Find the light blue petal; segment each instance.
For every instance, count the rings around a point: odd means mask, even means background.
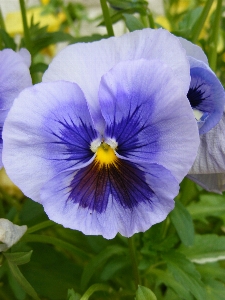
[[[36,201],[40,201],[40,189],[44,183],[61,171],[71,169],[75,170],[89,163],[93,160],[94,154],[90,148],[92,140],[97,139],[98,135],[94,128],[83,93],[77,85],[69,82],[61,82],[42,83],[34,86],[23,91],[15,101],[6,119],[3,131],[3,139],[4,143],[3,152],[3,160],[6,171],[13,182],[29,197]]]
[[[25,62],[23,57],[19,54],[10,49],[7,49],[0,51],[0,109],[8,109],[12,106],[13,101],[23,89],[32,85],[32,82],[28,66]],[[24,49],[27,55],[27,51]]]
[[[196,156],[199,143],[199,138],[198,129],[189,102],[179,84],[172,70],[159,61],[137,60],[133,61],[121,62],[106,74],[102,78],[99,90],[99,96],[102,113],[106,123],[105,142],[109,144],[114,141],[117,145],[116,149],[118,156],[124,157],[132,161],[141,161],[157,163],[163,166],[172,172],[176,179],[180,182],[190,169]]]
[[[102,133],[104,130],[104,121],[101,114],[98,99],[98,91],[101,77],[120,61],[138,59],[143,58],[149,60],[158,59],[169,66],[174,72],[177,77],[181,89],[187,94],[190,81],[189,64],[184,50],[181,46],[178,38],[171,34],[167,31],[162,29],[145,29],[125,34],[120,37],[114,37],[91,43],[78,43],[69,46],[62,50],[53,60],[43,77],[43,81],[66,80],[77,83],[83,91],[87,100],[90,111],[97,129]]]
[[[121,176],[120,180],[114,181],[109,178],[102,178],[102,174],[90,173],[82,169],[77,172],[62,172],[45,184],[41,192],[41,197],[44,208],[50,219],[68,228],[79,230],[88,235],[101,235],[108,239],[113,239],[118,232],[124,236],[129,237],[138,232],[144,232],[156,223],[163,221],[169,213],[174,207],[174,198],[180,189],[178,183],[168,170],[156,164],[134,164],[128,162],[124,165],[124,169],[129,163],[129,169],[133,165],[132,170],[135,172],[124,172],[123,168],[119,168],[117,176]],[[137,176],[142,173],[144,174],[146,186],[140,185]],[[120,190],[117,185],[121,179],[126,185],[126,190]],[[106,182],[101,192],[98,188],[100,178]],[[129,208],[127,204],[127,201],[133,204]],[[78,176],[78,183],[74,182]],[[139,197],[135,198],[138,192]],[[82,176],[78,175],[80,171]],[[149,190],[153,191],[149,194]],[[102,211],[99,207],[102,206]]]

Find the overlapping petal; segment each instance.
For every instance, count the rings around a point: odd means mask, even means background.
[[[224,138],[225,126],[225,114],[224,109],[225,95],[223,87],[209,66],[205,55],[201,48],[195,45],[190,42],[180,38],[180,40],[188,55],[190,55],[189,59],[191,68],[199,70],[196,72],[201,76],[205,77],[205,81],[208,91],[210,90],[209,95],[210,99],[214,102],[214,112],[211,117],[208,117],[202,128],[202,131],[200,137],[200,144],[197,156],[188,176],[189,178],[197,183],[207,190],[219,193],[225,190],[225,142]]]
[[[3,135],[4,142],[3,161],[8,174],[15,184],[19,186],[24,193],[36,201],[40,201],[40,189],[44,183],[60,172],[71,168],[76,169],[82,167],[94,158],[94,154],[90,149],[90,145],[93,140],[97,139],[98,135],[93,126],[92,122],[83,93],[77,85],[73,83],[60,81],[62,82],[42,83],[34,86],[23,91],[15,101],[13,106],[9,113],[4,126]]]
[[[148,59],[146,60],[158,59],[169,66],[174,72],[182,90],[187,93],[190,81],[189,66],[185,52],[181,46],[178,39],[167,31],[162,29],[155,30],[151,29],[144,29],[144,30],[132,32],[119,37],[115,37],[91,43],[80,43],[68,46],[59,53],[53,60],[43,77],[43,81],[66,80],[76,82],[83,90],[89,106],[91,114],[98,130],[104,132],[104,121],[101,114],[98,99],[98,89],[102,75],[103,75],[119,62],[125,60]]]
[[[172,172],[176,179],[180,182],[189,170],[197,153],[199,142],[198,131],[191,107],[176,78],[172,70],[165,65],[160,61],[136,60],[138,61],[127,61],[119,63],[110,71],[102,77],[99,92],[99,96],[102,113],[107,125],[105,140],[109,144],[114,140],[118,145],[116,151],[121,156],[132,161],[137,161],[154,162],[162,165]]]
[[[215,192],[220,193],[225,190],[225,144],[224,140],[225,124],[225,110],[223,116],[221,120],[215,127],[205,134],[200,136],[200,144],[197,156],[193,165],[189,172],[188,177],[200,185],[207,190]]]
[[[220,120],[222,116],[225,103],[225,96],[224,89],[222,85],[216,76],[206,65],[202,67],[204,63],[194,62],[192,57],[192,66],[190,71],[191,73],[191,81],[189,90],[188,94],[188,98],[193,109],[197,109],[198,111],[202,112],[202,116],[198,122],[199,126],[199,135],[206,133],[212,129]]]

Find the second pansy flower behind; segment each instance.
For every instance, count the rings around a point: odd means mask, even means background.
[[[196,156],[199,143],[198,130],[191,107],[186,97],[190,82],[189,65],[184,51],[175,37],[163,30],[152,30],[148,29],[127,34],[119,38],[112,38],[89,44],[78,44],[70,46],[61,52],[53,61],[44,77],[45,82],[23,91],[15,101],[5,123],[3,135],[4,139],[3,161],[10,178],[20,187],[25,194],[43,205],[49,218],[67,227],[79,230],[86,234],[102,235],[106,238],[113,238],[118,232],[128,237],[137,232],[148,230],[153,224],[163,221],[174,206],[174,198],[179,190],[179,183],[188,172]]]

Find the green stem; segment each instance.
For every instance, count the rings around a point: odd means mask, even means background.
[[[24,34],[25,45],[27,49],[31,52],[31,41],[30,34],[27,21],[26,10],[25,4],[24,0],[19,0],[20,4],[21,13],[22,19],[23,24]]]
[[[134,236],[133,236],[129,238],[128,239],[128,243],[129,249],[131,260],[133,271],[134,278],[136,287],[137,289],[139,284],[140,285],[141,284],[140,277],[139,273],[137,260],[135,248],[134,241]]]
[[[219,34],[221,17],[222,13],[222,0],[218,0],[215,14],[213,27],[212,38],[212,43],[210,43],[209,60],[209,64],[212,69],[213,70],[215,71],[216,70],[217,58],[217,47]]]
[[[191,35],[192,39],[191,39],[193,43],[196,43],[200,34],[201,31],[204,25],[206,20],[209,13],[214,0],[208,0],[205,5],[200,16],[196,22],[195,23],[192,30]]]
[[[89,257],[86,253],[75,246],[67,242],[61,240],[55,237],[51,236],[42,235],[34,234],[25,234],[21,239],[21,241],[26,242],[34,242],[50,244],[61,248],[66,250],[74,254],[79,257],[83,260],[85,260],[89,259]]]
[[[109,36],[114,36],[114,32],[113,29],[110,15],[109,10],[107,5],[106,0],[100,0],[102,11],[105,23],[106,28]]]
[[[155,28],[155,24],[152,13],[150,12],[152,11],[149,11],[147,16],[148,18],[149,23],[149,27],[154,29]]]
[[[105,291],[110,292],[111,288],[108,286],[104,284],[93,284],[92,286],[88,288],[88,289],[80,299],[81,300],[88,300],[89,298],[94,292],[99,291]]]
[[[0,28],[1,28],[6,31],[4,20],[1,9],[0,7]]]
[[[31,233],[35,232],[48,227],[55,225],[55,222],[54,222],[50,220],[48,220],[33,226],[29,228],[28,229],[26,233],[30,234]]]

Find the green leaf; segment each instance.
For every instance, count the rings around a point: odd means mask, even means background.
[[[69,289],[68,292],[67,296],[67,300],[80,300],[81,299],[81,295],[77,293],[74,293],[76,292],[72,289]]]
[[[15,51],[16,51],[16,44],[11,36],[4,30],[0,28],[0,35],[2,40],[4,44],[4,48],[10,48]]]
[[[20,265],[28,263],[30,261],[30,257],[31,257],[33,251],[32,250],[28,252],[22,252],[10,253],[6,253],[2,254],[7,258],[7,260],[16,265]]]
[[[218,281],[215,280],[211,280],[207,282],[206,288],[207,296],[206,300],[225,300],[225,285],[222,283]]]
[[[144,28],[144,25],[140,22],[142,21],[140,21],[132,15],[124,13],[123,16],[124,16],[126,25],[130,32],[137,30],[140,30]]]
[[[195,268],[194,264],[192,263],[188,260],[183,255],[179,253],[174,251],[171,251],[163,255],[164,258],[167,262],[168,268],[169,270],[177,281],[184,286],[184,288],[191,292],[196,298],[198,300],[200,300],[205,299],[206,295],[205,289],[203,284],[201,280],[201,276]]]
[[[167,286],[171,288],[177,295],[183,299],[188,300],[192,300],[193,298],[188,290],[184,288],[182,284],[175,279],[166,269],[166,271],[158,269],[150,269],[150,273],[156,275],[159,282],[159,284],[163,283]]]
[[[111,288],[107,285],[103,284],[93,284],[93,285],[89,287],[82,297],[81,296],[80,300],[88,300],[91,295],[97,291],[105,291],[109,293],[111,292]]]
[[[109,2],[111,6],[115,8],[116,9],[122,9],[139,8],[143,8],[147,9],[148,3],[147,1],[143,0],[122,0],[124,1],[118,0],[109,0],[106,2]]]
[[[71,42],[73,41],[73,37],[70,34],[62,32],[46,32],[42,35],[37,35],[33,41],[32,42],[32,48],[31,50],[33,55],[37,54],[38,53],[43,49],[51,45],[61,42]]]
[[[26,293],[19,283],[17,281],[13,275],[12,274],[12,273],[8,267],[8,279],[7,277],[9,285],[12,290],[14,294],[16,299],[20,300],[24,300],[26,297]]]
[[[139,284],[136,294],[136,300],[157,300],[157,299],[154,293],[149,289],[143,286],[140,286]]]
[[[116,257],[110,259],[104,267],[104,268],[101,274],[101,280],[106,281],[107,281],[112,278],[115,274],[121,272],[125,268],[129,266],[130,268],[130,257],[126,258],[122,257],[123,256],[119,257],[116,256]]]
[[[202,264],[210,262],[214,262],[225,259],[225,237],[223,236],[218,236],[214,234],[206,234],[204,235],[196,235],[194,245],[191,247],[186,247],[182,245],[179,249],[188,259],[196,263]]]
[[[193,203],[187,207],[187,208],[193,219],[197,219],[203,221],[203,222],[207,222],[206,217],[211,216],[220,217],[224,215],[225,215],[225,201],[224,196],[220,195],[210,194],[206,194],[208,195],[201,195],[200,197],[200,201],[196,203]]]
[[[56,300],[67,299],[66,295],[67,295],[68,288],[73,288],[75,292],[80,292],[80,280],[84,265],[86,264],[87,260],[80,258],[75,255],[73,255],[68,251],[63,249],[59,251],[59,249],[46,244],[32,243],[33,252],[31,260],[29,264],[22,265],[20,268],[23,274],[35,290],[37,293],[41,295],[43,299]],[[79,260],[82,265],[76,264],[76,258]]]
[[[178,234],[181,240],[184,245],[189,246],[193,245],[194,241],[194,227],[191,215],[190,214],[180,201],[176,201],[175,207],[173,211],[170,213],[170,217],[172,222],[175,227]]]
[[[17,281],[28,295],[30,295],[33,299],[38,300],[40,300],[36,292],[33,288],[20,271],[18,267],[14,264],[8,260],[8,264],[13,276],[14,276]]]
[[[218,279],[223,282],[225,283],[225,269],[221,267],[219,263],[217,262],[215,263],[208,263],[200,265],[197,265],[196,268],[199,272],[201,274],[202,278],[207,280],[212,279]]]
[[[182,29],[186,30],[188,29],[192,29],[195,23],[200,16],[200,15],[202,12],[203,8],[199,6],[199,7],[196,8],[187,12],[182,20],[179,24],[179,28]]]
[[[109,258],[115,255],[121,255],[125,253],[126,253],[126,249],[123,248],[118,246],[108,246],[96,256],[88,263],[84,269],[81,280],[81,289],[84,290],[85,290],[92,276],[98,268],[104,264]]]

